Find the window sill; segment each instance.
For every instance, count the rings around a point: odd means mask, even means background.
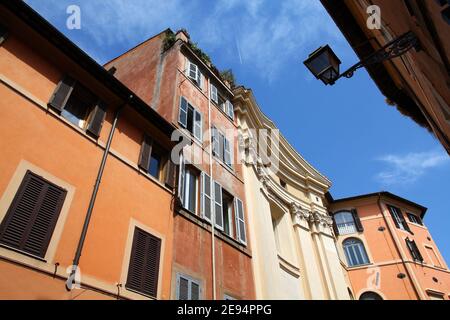
[[[353,266],[348,266],[347,264],[347,270],[354,270],[363,269],[369,267],[373,265],[373,263],[368,263],[366,264],[357,265]]]
[[[196,214],[183,208],[177,203],[176,213],[180,215],[199,226],[211,234],[212,230],[211,224]],[[228,244],[244,254],[251,258],[252,256],[250,251],[247,246],[245,246],[236,240],[230,237],[223,232],[216,228],[214,228],[214,232],[215,236]]]

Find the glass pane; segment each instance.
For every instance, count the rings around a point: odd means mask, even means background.
[[[190,106],[188,107],[187,120],[187,128],[192,134],[194,133],[193,129],[194,123],[194,111],[192,107]]]
[[[160,168],[161,164],[161,158],[158,154],[152,153],[150,161],[149,172],[149,174],[158,179],[159,179]]]
[[[328,56],[326,52],[322,50],[322,53],[321,53],[308,63],[308,65],[315,75],[319,74],[321,72],[330,66],[330,61],[328,60]]]

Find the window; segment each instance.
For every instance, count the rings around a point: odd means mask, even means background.
[[[187,101],[184,97],[181,97],[180,109],[179,116],[179,123],[191,133],[194,137],[200,141],[202,141],[202,129],[203,125],[202,118],[202,114],[198,111],[189,103]]]
[[[7,28],[1,25],[0,26],[0,45],[2,45],[4,43],[8,36],[8,32]]]
[[[189,61],[188,60],[187,65],[188,65],[187,72],[188,77],[192,80],[202,89],[203,79],[202,80],[202,75],[197,65]]]
[[[409,231],[410,231],[409,227],[405,219],[404,218],[402,213],[400,209],[396,207],[392,206],[388,206],[389,210],[395,225],[396,225],[396,227],[402,230]]]
[[[217,228],[223,231],[223,200],[222,187],[218,182],[214,182],[214,202],[215,224]]]
[[[225,107],[225,112],[228,116],[230,118],[233,120],[234,118],[234,108],[233,104],[229,101],[227,99]]]
[[[237,198],[235,198],[235,205],[234,203],[236,218],[236,223],[237,237],[239,241],[245,245],[246,245],[246,238],[245,221],[243,204],[241,200]]]
[[[153,297],[157,296],[161,243],[160,239],[144,231],[139,228],[135,228],[134,233],[127,279],[126,288]]]
[[[347,258],[348,266],[351,267],[368,264],[369,262],[366,251],[363,244],[359,239],[352,238],[348,239],[347,239],[343,242],[343,246],[346,257]]]
[[[409,213],[407,213],[407,216],[410,222],[421,225],[423,225],[422,221],[421,221],[420,217],[417,216],[413,214]]]
[[[106,115],[106,104],[78,82],[70,77],[66,76],[58,85],[49,102],[48,105],[60,113],[65,119],[94,136],[94,137],[98,138]]]
[[[160,181],[164,181],[167,186],[171,188],[175,188],[175,166],[172,162],[168,160],[168,151],[165,150],[150,137],[149,135],[145,134],[142,142],[138,165],[142,169],[149,174]]]
[[[436,292],[432,292],[428,290],[427,291],[427,295],[428,295],[430,300],[445,300],[444,298],[444,294]]]
[[[211,190],[211,179],[209,175],[203,172],[202,173],[202,179],[201,186],[202,184],[201,193],[201,213],[203,218],[210,222],[211,222],[211,216],[212,218],[211,209],[211,199],[212,195]]]
[[[224,294],[224,300],[237,300],[237,299],[227,294]]]
[[[187,276],[179,274],[177,274],[177,285],[176,296],[177,300],[200,300],[201,288],[199,282]]]
[[[224,233],[231,237],[233,237],[233,203],[233,197],[228,193],[224,191],[223,192],[222,196],[223,202],[222,213],[223,229]]]
[[[355,209],[348,211],[344,211],[338,212],[333,215],[334,228],[337,235],[342,235],[354,233],[359,232],[363,232],[363,227],[356,210]]]
[[[359,300],[383,300],[381,296],[376,293],[372,292],[366,292],[361,295]]]
[[[411,240],[407,238],[406,237],[405,241],[412,257],[415,261],[422,262],[424,261],[422,256],[414,240]]]
[[[233,144],[228,140],[224,134],[214,127],[212,129],[212,139],[213,151],[213,155],[217,157],[226,164],[229,168],[233,169]]]
[[[280,184],[282,188],[287,189],[287,185],[286,182],[280,179]]]
[[[193,213],[197,213],[197,202],[198,186],[197,188],[198,180],[198,175],[197,171],[190,167],[187,167],[185,173],[185,190],[183,204],[186,209]]]
[[[212,84],[210,86],[210,94],[211,100],[217,104],[219,103],[219,100],[217,88]]]
[[[28,170],[0,226],[0,243],[6,246],[29,254],[37,257],[44,258],[66,196],[67,192],[63,189],[35,174]]]

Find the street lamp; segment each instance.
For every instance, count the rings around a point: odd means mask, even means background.
[[[334,85],[336,81],[342,77],[351,78],[357,69],[386,61],[400,56],[404,54],[412,48],[415,48],[418,52],[420,49],[419,41],[413,32],[408,32],[390,42],[380,49],[354,65],[340,75],[339,70],[341,62],[329,45],[321,47],[309,55],[309,56],[304,62],[305,65],[316,78],[321,80],[326,85]]]

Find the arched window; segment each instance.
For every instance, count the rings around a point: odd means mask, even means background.
[[[358,231],[357,230],[353,214],[349,211],[344,211],[337,213],[334,215],[334,219],[339,235],[343,235],[348,234],[355,233]]]
[[[359,300],[383,300],[381,296],[376,293],[372,292],[365,292],[360,296]]]
[[[368,259],[366,251],[363,244],[360,240],[353,238],[349,238],[344,241],[343,244],[344,251],[347,259],[348,265],[349,267],[367,264],[369,263],[369,259]]]

